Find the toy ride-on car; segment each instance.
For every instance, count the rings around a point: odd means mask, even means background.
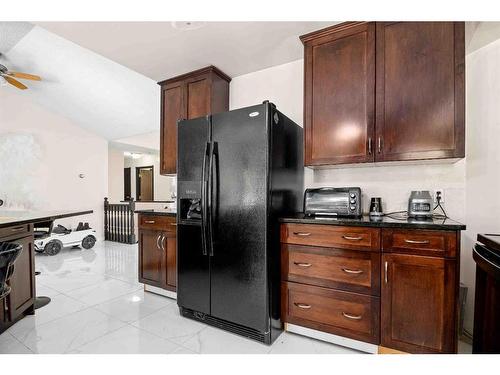
[[[48,232],[39,232],[35,231],[35,239],[34,243],[36,252],[41,253],[45,253],[52,256],[57,254],[61,251],[63,247],[80,246],[86,249],[90,249],[94,246],[97,239],[95,230],[89,227],[88,223],[79,223],[79,224],[76,230],[68,229],[61,225],[57,225],[54,229],[50,228]]]

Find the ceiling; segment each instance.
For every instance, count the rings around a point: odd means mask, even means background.
[[[33,27],[20,39],[19,32],[14,33],[13,30],[24,30],[21,26],[14,26],[0,22],[0,30],[10,30],[20,40],[0,57],[0,62],[12,70],[36,74],[42,77],[42,82],[24,82],[29,86],[29,90],[21,91],[9,85],[0,88],[2,90],[10,90],[16,94],[26,96],[53,112],[68,118],[74,123],[109,140],[136,135],[157,130],[159,126],[159,87],[156,82],[136,72],[37,26]]]
[[[303,34],[338,22],[216,22],[194,23],[201,27],[189,30],[175,28],[172,22],[37,22],[38,25],[60,36],[152,79],[158,81],[209,65],[215,65],[231,77],[241,75],[273,66],[282,64],[302,58],[303,49],[298,37]],[[181,27],[186,23],[178,22]]]

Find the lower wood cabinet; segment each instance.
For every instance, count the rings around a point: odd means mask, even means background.
[[[22,245],[23,249],[16,261],[14,265],[14,271],[10,279],[9,283],[11,287],[11,292],[7,298],[8,300],[8,313],[11,321],[15,320],[24,313],[27,309],[32,308],[35,298],[34,263],[33,238],[30,234],[30,236],[11,241],[15,243]]]
[[[176,253],[177,249],[176,236],[175,217],[171,217],[148,215],[140,214],[139,221],[139,281],[145,284],[165,289],[171,291],[176,291],[177,280],[176,259]]]
[[[456,353],[458,337],[458,303],[460,232],[453,230],[442,231],[434,230],[381,228],[364,228],[329,225],[286,223],[281,227],[281,272],[282,320],[286,323],[298,325],[410,353]],[[350,244],[345,249],[344,237],[359,238],[360,248]],[[365,240],[371,238],[368,246]]]
[[[314,329],[376,344],[379,344],[379,298],[345,291],[290,282],[282,282],[282,306],[284,313],[284,321],[294,324],[307,326]]]
[[[457,321],[456,307],[457,303],[456,288],[457,278],[456,261],[443,258],[396,254],[383,254],[382,259],[384,273],[381,291],[382,298],[381,311],[381,345],[408,352],[429,353],[456,353],[457,337],[456,327]]]
[[[22,250],[14,264],[14,271],[8,283],[11,287],[11,291],[9,295],[0,301],[0,332],[2,332],[26,314],[34,314],[35,288],[35,274],[34,255],[32,226],[28,224],[4,228],[0,230],[0,242],[10,242],[22,245]]]

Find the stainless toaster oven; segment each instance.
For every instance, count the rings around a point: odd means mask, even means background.
[[[340,188],[326,187],[324,188],[318,188],[306,189],[304,195],[304,214],[307,216],[319,216],[358,217],[362,216],[361,188],[357,187],[346,187]]]

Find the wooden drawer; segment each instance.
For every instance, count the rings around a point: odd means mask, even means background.
[[[19,225],[15,225],[8,227],[4,228],[0,228],[0,238],[15,237],[19,238],[29,234],[31,230],[31,225],[29,224],[23,224]]]
[[[375,228],[338,226],[332,225],[304,224],[300,224],[289,223],[281,225],[281,242],[290,244],[305,245],[346,249],[370,251],[380,251],[380,230]]]
[[[281,260],[282,280],[333,288],[380,296],[380,253],[372,252],[364,252],[307,246],[281,244]]]
[[[417,230],[387,229],[382,229],[382,247],[384,252],[405,253],[419,255],[444,257],[455,258],[457,254],[457,232],[453,231]]]
[[[176,217],[157,215],[158,216],[153,215],[149,215],[139,214],[139,229],[145,229],[158,230],[172,232],[176,231]]]
[[[299,325],[339,335],[375,344],[379,344],[379,326],[380,304],[379,298],[359,294],[312,286],[288,282],[282,282],[282,309],[284,316],[282,317],[285,322]]]

